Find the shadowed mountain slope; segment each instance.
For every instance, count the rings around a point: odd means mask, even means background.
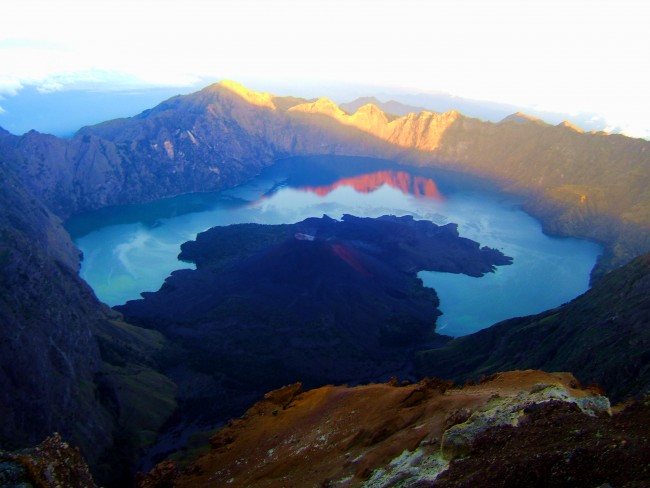
[[[90,288],[77,277],[77,258],[76,251],[57,218],[25,192],[21,185],[0,165],[0,324],[0,366],[0,411],[3,421],[0,425],[0,438],[8,447],[29,445],[40,441],[54,430],[59,430],[74,442],[92,449],[92,458],[98,455],[97,449],[109,444],[111,437],[111,419],[94,401],[94,377],[101,369],[100,353],[88,322],[101,319],[101,313]],[[76,424],[81,417],[87,421],[83,424]]]
[[[156,432],[175,408],[173,383],[154,369],[153,352],[161,348],[164,341],[159,333],[143,330],[123,323],[115,312],[100,304],[89,287],[78,275],[78,252],[57,218],[27,192],[0,161],[0,415],[0,444],[5,450],[33,445],[57,430],[67,442],[80,447],[102,482],[129,477],[132,466],[144,447],[154,440]]]

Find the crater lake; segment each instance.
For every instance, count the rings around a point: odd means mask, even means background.
[[[141,292],[158,290],[171,271],[191,267],[177,259],[182,244],[208,228],[238,223],[281,224],[326,215],[339,220],[343,214],[367,217],[410,215],[439,224],[456,223],[461,236],[499,250],[514,260],[512,265],[499,267],[495,272],[479,278],[447,273],[423,272],[419,274],[425,285],[434,288],[439,296],[442,315],[437,322],[437,332],[453,336],[471,333],[504,319],[541,312],[571,300],[588,289],[590,273],[602,248],[591,241],[550,236],[543,233],[541,223],[521,210],[519,200],[476,178],[444,171],[411,167],[377,159],[334,156],[317,156],[280,160],[246,184],[219,192],[189,194],[139,205],[111,207],[75,216],[65,225],[83,255],[81,274],[102,301],[112,306],[140,297]]]

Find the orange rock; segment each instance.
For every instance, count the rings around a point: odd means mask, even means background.
[[[220,486],[249,487],[319,486],[336,481],[342,486],[356,486],[371,478],[391,475],[390,470],[404,469],[398,476],[416,476],[446,469],[447,462],[442,455],[441,444],[446,432],[466,426],[466,432],[479,432],[492,421],[512,423],[511,418],[520,418],[526,405],[560,398],[580,406],[581,399],[597,399],[591,389],[581,389],[570,373],[546,373],[539,371],[519,371],[494,375],[473,386],[455,387],[442,380],[425,380],[413,385],[373,384],[354,387],[328,386],[300,393],[299,385],[292,385],[270,393],[243,416],[218,432],[212,439],[213,451],[198,459],[189,470],[181,473],[173,486],[182,487]],[[466,448],[456,443],[454,455],[462,454]],[[503,420],[498,415],[512,414]],[[602,404],[608,407],[609,403],[604,399]]]

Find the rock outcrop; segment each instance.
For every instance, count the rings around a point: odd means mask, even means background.
[[[0,487],[5,488],[97,488],[88,466],[79,450],[71,446],[61,438],[60,434],[56,433],[47,438],[36,447],[13,452],[9,452],[0,450]]]
[[[183,470],[167,462],[149,475],[139,475],[140,487],[191,487],[224,485],[236,487],[331,486],[353,487],[426,486],[457,486],[442,478],[453,479],[461,475],[480,486],[493,486],[481,481],[481,472],[496,468],[477,448],[484,449],[485,441],[507,433],[510,439],[518,439],[539,421],[539,411],[546,409],[563,411],[562,426],[574,421],[580,435],[549,439],[554,447],[538,457],[538,462],[560,453],[568,457],[562,469],[575,473],[574,486],[594,486],[616,478],[588,472],[580,476],[571,461],[572,455],[577,459],[581,439],[590,439],[593,452],[606,452],[617,435],[616,443],[630,448],[627,465],[644,462],[635,457],[644,450],[643,432],[635,433],[631,426],[618,430],[613,428],[609,401],[592,390],[581,388],[570,374],[521,371],[497,374],[473,386],[457,387],[440,380],[425,380],[412,385],[371,384],[352,388],[329,386],[301,393],[295,384],[271,393],[239,419],[233,420],[215,434],[210,441],[212,449]],[[520,486],[554,478],[550,472],[530,473],[521,465],[509,473],[506,486]],[[644,480],[650,477],[640,466],[629,473],[629,480]],[[540,452],[523,452],[516,457],[533,459]],[[465,462],[473,462],[471,471],[462,471]],[[603,439],[595,437],[597,429],[602,429]],[[646,407],[640,421],[650,414]]]

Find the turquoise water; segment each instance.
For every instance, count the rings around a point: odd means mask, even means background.
[[[584,240],[551,237],[543,234],[539,222],[520,210],[516,201],[467,178],[439,172],[424,172],[382,161],[358,158],[318,157],[286,160],[278,163],[245,185],[222,192],[186,195],[142,205],[109,208],[75,217],[65,225],[84,255],[81,274],[102,301],[114,305],[138,298],[143,291],[156,291],[173,270],[193,267],[177,260],[181,243],[195,238],[197,233],[214,226],[248,222],[268,224],[290,223],[325,214],[338,219],[344,214],[372,217],[388,214],[413,216],[440,224],[458,223],[460,235],[497,249],[514,258],[514,265],[499,267],[496,272],[479,278],[443,273],[423,272],[419,275],[425,284],[437,289],[443,314],[438,320],[438,332],[456,336],[470,333],[507,318],[535,313],[557,306],[587,290],[590,272],[601,250],[598,245]]]

